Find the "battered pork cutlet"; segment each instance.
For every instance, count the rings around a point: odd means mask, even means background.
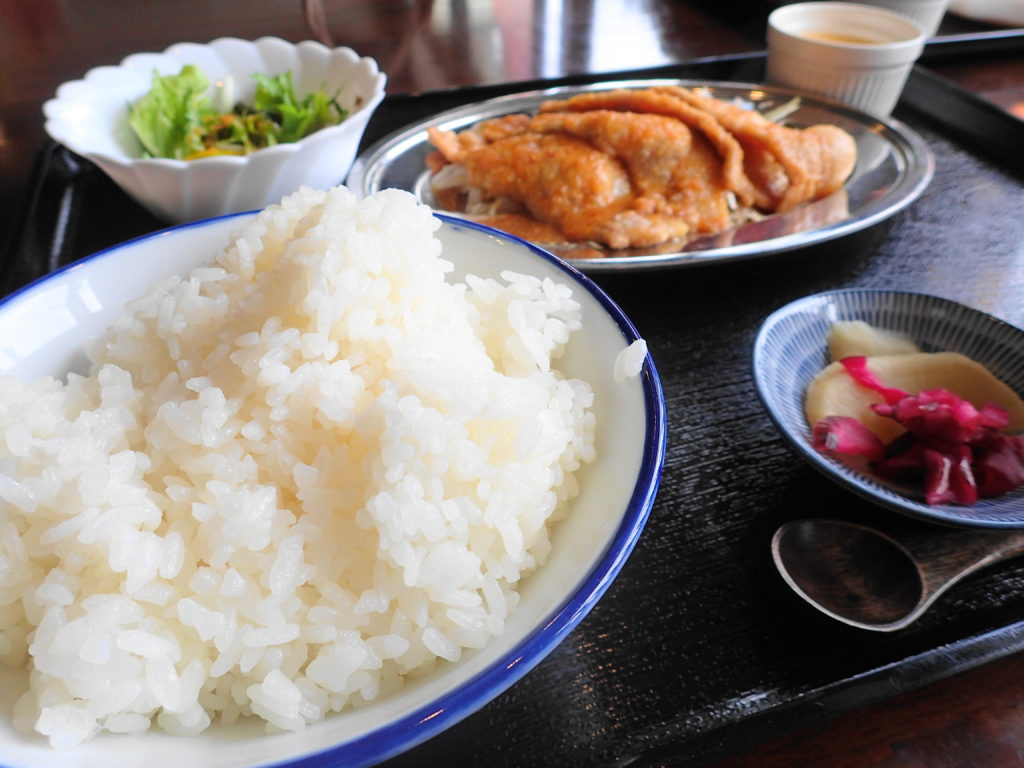
[[[444,207],[478,215],[478,219],[538,242],[596,242],[615,249],[652,246],[694,234],[717,233],[736,223],[738,214],[779,212],[827,195],[841,187],[857,160],[854,139],[836,126],[822,125],[796,131],[771,122],[758,113],[674,86],[639,90],[624,89],[587,93],[565,100],[544,102],[536,116],[517,114],[485,121],[461,133],[428,128],[431,142],[439,150],[427,159],[434,176],[434,193]]]

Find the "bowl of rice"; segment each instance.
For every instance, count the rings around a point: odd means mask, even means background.
[[[601,289],[562,261],[514,237],[432,212],[407,193],[389,189],[361,200],[339,186],[327,191],[304,188],[265,209],[181,226],[120,245],[48,276],[0,302],[0,760],[5,768],[248,766],[377,763],[426,740],[484,705],[533,668],[585,617],[618,573],[639,537],[653,503],[665,457],[665,407],[657,372],[634,325]]]
[[[224,37],[205,44],[186,42],[173,45],[162,52],[133,53],[115,66],[99,66],[88,71],[83,78],[62,84],[44,105],[45,129],[52,139],[96,164],[129,196],[159,220],[174,224],[265,207],[304,185],[324,190],[345,180],[370,116],[383,98],[386,78],[372,58],[362,57],[348,47],[329,48],[315,41],[289,42],[271,36],[252,41]],[[192,159],[149,153],[131,124],[130,115],[155,84],[155,77],[179,76],[186,66],[194,66],[205,82],[205,92],[192,95],[218,113],[254,107],[258,83],[254,76],[289,76],[294,90],[293,105],[319,93],[332,100],[344,118],[295,140],[287,138],[246,154],[219,154]],[[174,124],[164,128],[170,135],[181,129],[176,124],[199,122],[195,115],[168,117],[171,105],[180,106],[187,87],[183,82],[176,93],[166,94],[153,121]]]

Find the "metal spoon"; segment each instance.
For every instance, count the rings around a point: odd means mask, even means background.
[[[876,631],[892,631],[902,629],[920,617],[944,591],[969,573],[1024,551],[1024,531],[971,530],[948,528],[919,528],[884,533],[878,530],[853,523],[827,519],[804,519],[782,525],[773,536],[771,548],[774,561],[783,578],[800,596],[827,615],[853,626]]]

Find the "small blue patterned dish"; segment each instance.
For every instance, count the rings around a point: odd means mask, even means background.
[[[845,487],[876,503],[924,520],[951,525],[993,528],[1024,528],[1024,486],[997,498],[982,499],[970,506],[947,504],[931,506],[912,488],[871,476],[812,448],[811,430],[804,416],[804,395],[811,380],[828,363],[826,335],[832,322],[858,319],[877,327],[897,331],[909,336],[925,351],[957,351],[979,362],[1018,393],[1024,393],[1024,330],[957,302],[929,295],[887,290],[852,289],[822,293],[799,299],[775,311],[763,323],[755,341],[753,353],[754,380],[759,396],[779,430],[813,466]]]

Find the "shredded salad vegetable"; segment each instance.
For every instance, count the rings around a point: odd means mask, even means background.
[[[299,98],[296,94],[290,71],[274,76],[253,74],[257,87],[252,106],[237,104],[227,112],[216,109],[207,95],[209,80],[196,66],[187,64],[177,75],[154,75],[152,89],[130,108],[129,124],[143,147],[144,156],[189,160],[220,155],[246,155],[260,149],[282,143],[295,142],[318,130],[342,122],[349,114],[337,101],[337,94],[331,96],[320,90]]]

